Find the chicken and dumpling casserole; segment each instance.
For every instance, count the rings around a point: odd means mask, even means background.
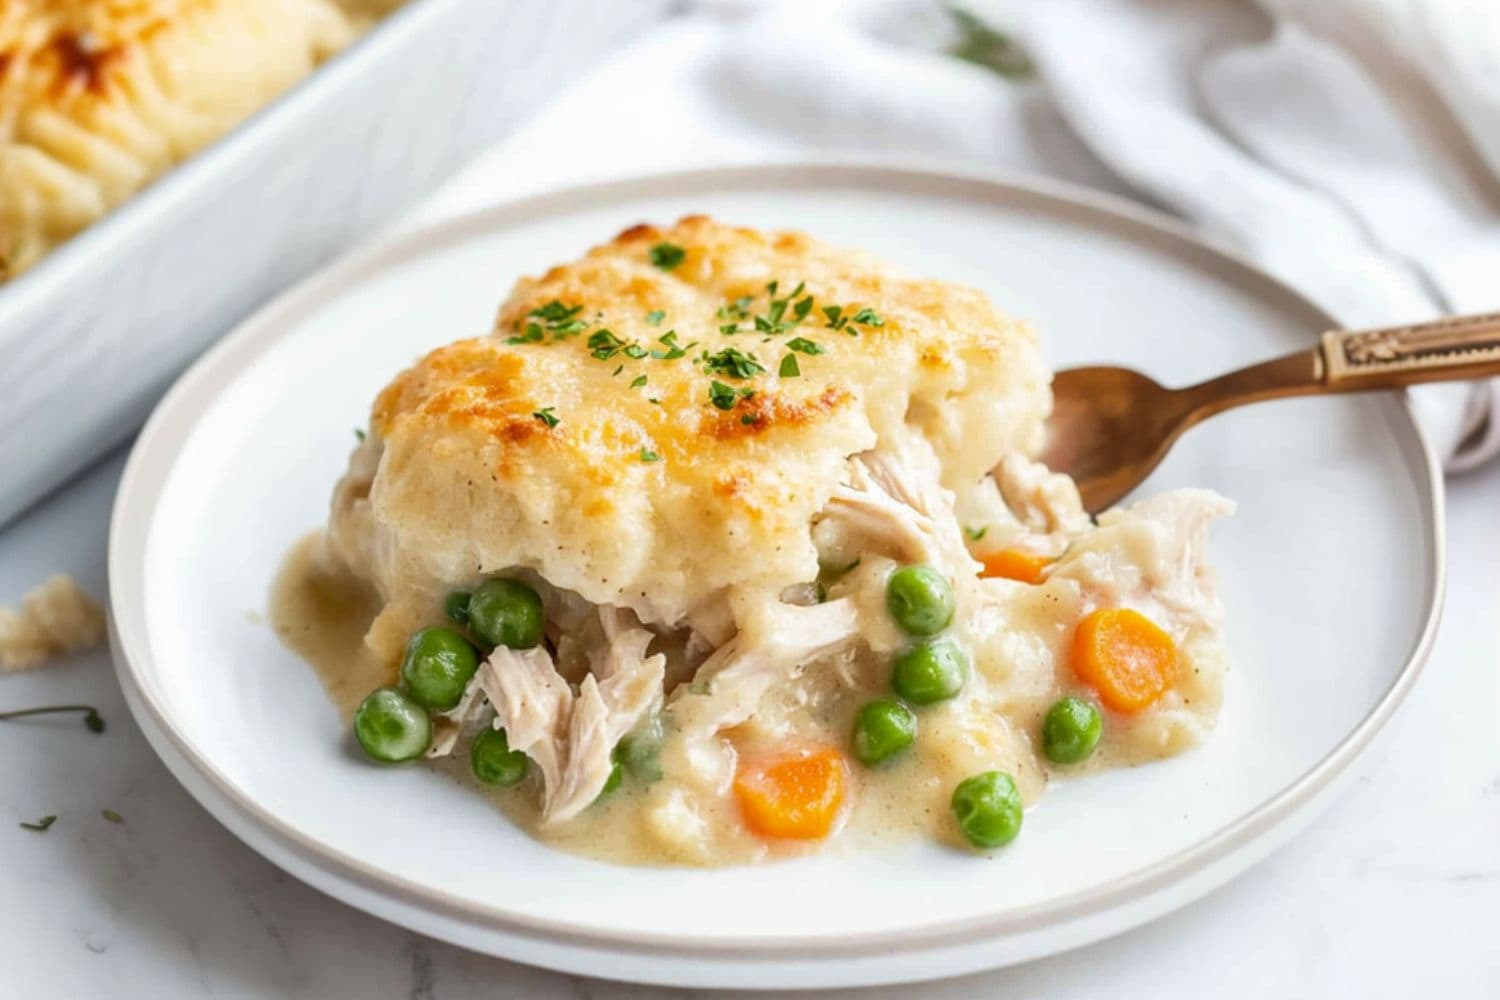
[[[1220,605],[1203,559],[1206,525],[1231,507],[1210,491],[1180,490],[1090,519],[1071,481],[1032,462],[1051,400],[1034,334],[969,288],[908,277],[864,254],[824,245],[800,233],[765,233],[689,216],[670,228],[634,227],[578,260],[517,284],[490,334],[433,350],[384,389],[334,498],[319,571],[340,586],[368,588],[357,684],[335,663],[329,686],[344,693],[359,743],[377,761],[446,758],[493,789],[511,815],[549,842],[620,860],[716,865],[787,853],[837,837],[907,829],[986,849],[1008,844],[1049,781],[1100,767],[1145,762],[1196,745],[1214,723],[1224,669]]]
[[[5,0],[0,5],[0,281],[17,274],[196,151],[212,143],[352,41],[377,16],[396,6],[399,0]]]

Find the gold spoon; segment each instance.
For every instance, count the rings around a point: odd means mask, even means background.
[[[1098,512],[1115,503],[1148,476],[1183,432],[1208,417],[1244,404],[1279,398],[1396,388],[1426,382],[1464,380],[1500,375],[1500,313],[1445,318],[1427,323],[1369,330],[1324,332],[1316,347],[1243,368],[1196,385],[1172,390],[1131,369],[1097,366],[1058,371],[1053,382],[1054,403],[1041,460],[1053,470],[1067,473],[1077,482],[1087,511]]]

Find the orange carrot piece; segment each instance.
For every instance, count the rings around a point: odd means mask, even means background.
[[[1080,678],[1094,689],[1107,707],[1121,713],[1140,712],[1155,703],[1174,684],[1177,667],[1177,651],[1172,638],[1148,618],[1130,609],[1103,609],[1092,612],[1081,621],[1076,631],[1072,651],[1072,666]]]
[[[1045,571],[1053,562],[1051,558],[1022,550],[1014,549],[1005,549],[981,556],[983,569],[980,575],[987,578],[999,577],[1030,584],[1042,583]]]
[[[847,765],[841,752],[833,748],[820,748],[797,756],[780,758],[762,765],[742,767],[735,779],[734,789],[747,825],[761,836],[809,840],[827,837],[837,819],[845,798]]]

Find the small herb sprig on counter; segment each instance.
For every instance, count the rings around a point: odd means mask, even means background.
[[[106,727],[104,719],[95,707],[87,705],[59,705],[0,712],[0,721],[5,721],[51,714],[83,713],[83,722],[86,728],[93,733],[103,733]]]

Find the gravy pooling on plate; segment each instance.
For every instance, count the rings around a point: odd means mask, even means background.
[[[764,233],[690,216],[671,228],[635,227],[577,261],[518,283],[490,335],[441,347],[398,376],[375,400],[368,432],[335,491],[328,530],[289,559],[275,599],[278,628],[348,707],[360,742],[376,760],[445,758],[493,789],[510,815],[546,841],[613,860],[714,865],[805,851],[831,840],[918,831],[983,849],[1009,844],[1051,778],[1158,758],[1195,745],[1214,723],[1224,668],[1219,605],[1202,555],[1207,524],[1232,506],[1207,490],[1180,490],[1089,519],[1071,482],[1031,461],[1051,399],[1034,335],[971,289],[907,277],[864,254],[828,247],[798,233]]]

